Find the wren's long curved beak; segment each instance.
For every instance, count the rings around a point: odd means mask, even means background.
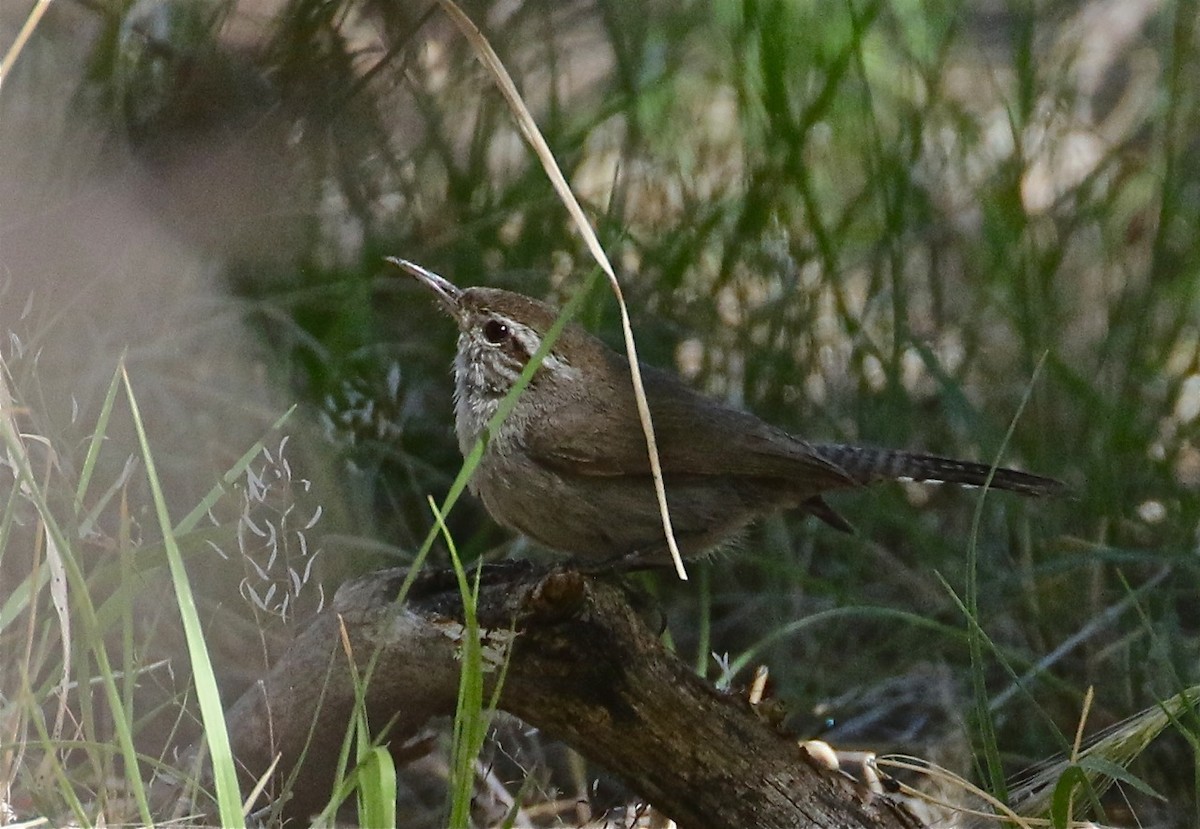
[[[462,291],[449,281],[437,274],[421,266],[407,260],[396,257],[387,257],[385,261],[414,277],[435,295],[447,313],[458,321],[462,311],[461,302]]]

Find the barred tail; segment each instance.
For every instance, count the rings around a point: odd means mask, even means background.
[[[1064,491],[1065,485],[1057,480],[1001,467],[994,469],[985,464],[901,451],[832,444],[824,444],[811,447],[818,455],[834,464],[856,481],[863,485],[888,480],[907,480],[936,483],[940,482],[971,486],[982,486],[991,474],[990,487],[1035,497],[1051,495]]]

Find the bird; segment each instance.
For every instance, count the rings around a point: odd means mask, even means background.
[[[386,261],[420,281],[459,329],[453,365],[455,432],[465,458],[482,436],[486,445],[468,486],[496,521],[547,548],[590,563],[665,564],[670,560],[627,359],[576,323],[567,323],[499,428],[489,433],[487,425],[560,314],[553,306],[522,294],[490,287],[463,288],[411,261],[390,256]],[[806,441],[752,414],[702,395],[669,372],[639,363],[656,437],[666,495],[678,549],[685,558],[704,555],[738,537],[749,523],[782,510],[798,509],[843,532],[853,528],[824,498],[825,493],[898,480],[984,486],[1034,497],[1052,495],[1064,489],[1059,480],[1002,467],[908,451]]]

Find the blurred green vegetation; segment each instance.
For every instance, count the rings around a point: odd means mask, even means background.
[[[996,743],[1010,772],[1066,748],[1087,688],[1095,687],[1092,732],[1198,682],[1197,546],[1200,541],[1200,182],[1197,9],[1193,2],[813,2],[465,3],[515,78],[622,274],[643,358],[804,437],[922,450],[1014,465],[1068,480],[1073,496],[1041,503],[988,494],[978,531],[978,622],[1019,675],[1081,629],[1090,632],[1015,695],[998,660],[982,669],[995,706]],[[564,302],[590,262],[563,210],[468,47],[435,8],[382,2],[90,2],[43,23],[44,49],[75,53],[74,101],[116,172],[149,181],[157,221],[221,270],[221,289],[266,344],[264,364],[308,410],[327,473],[315,499],[346,502],[330,534],[359,535],[403,559],[430,528],[426,494],[442,494],[461,463],[453,440],[450,369],[455,333],[418,287],[382,267],[384,255],[403,255],[463,284],[493,284]],[[707,651],[736,656],[793,621],[841,607],[846,615],[776,638],[759,653],[800,728],[828,733],[830,740],[933,757],[969,775],[984,747],[971,696],[965,639],[915,623],[920,617],[962,632],[968,625],[941,579],[962,596],[976,493],[891,486],[836,498],[859,532],[848,538],[791,515],[765,521],[730,551],[696,566],[698,581],[646,580],[666,607],[679,652],[719,673]],[[1130,798],[1142,826],[1195,824],[1197,718],[1187,715],[1133,766],[1169,803]],[[471,502],[447,518],[463,556],[505,555],[514,541]],[[596,291],[581,316],[585,326],[618,344],[618,317],[610,295]],[[1164,580],[1131,610],[1097,623],[1135,587],[1165,570]],[[39,89],[35,78],[17,79],[0,106]],[[1133,826],[1122,799],[1110,799],[1110,823]],[[339,562],[336,573],[379,565],[366,554]],[[1029,403],[1002,444],[1027,392]]]

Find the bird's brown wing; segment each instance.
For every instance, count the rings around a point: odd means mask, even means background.
[[[824,490],[856,486],[856,482],[833,462],[820,456],[811,446],[750,414],[704,398],[665,372],[642,367],[664,476],[727,476],[779,481],[781,485],[816,494]],[[609,375],[615,379],[611,386],[589,386],[586,396],[562,401],[548,421],[525,433],[526,450],[534,460],[556,469],[581,475],[642,477],[651,474],[648,454],[624,360],[620,360]]]

